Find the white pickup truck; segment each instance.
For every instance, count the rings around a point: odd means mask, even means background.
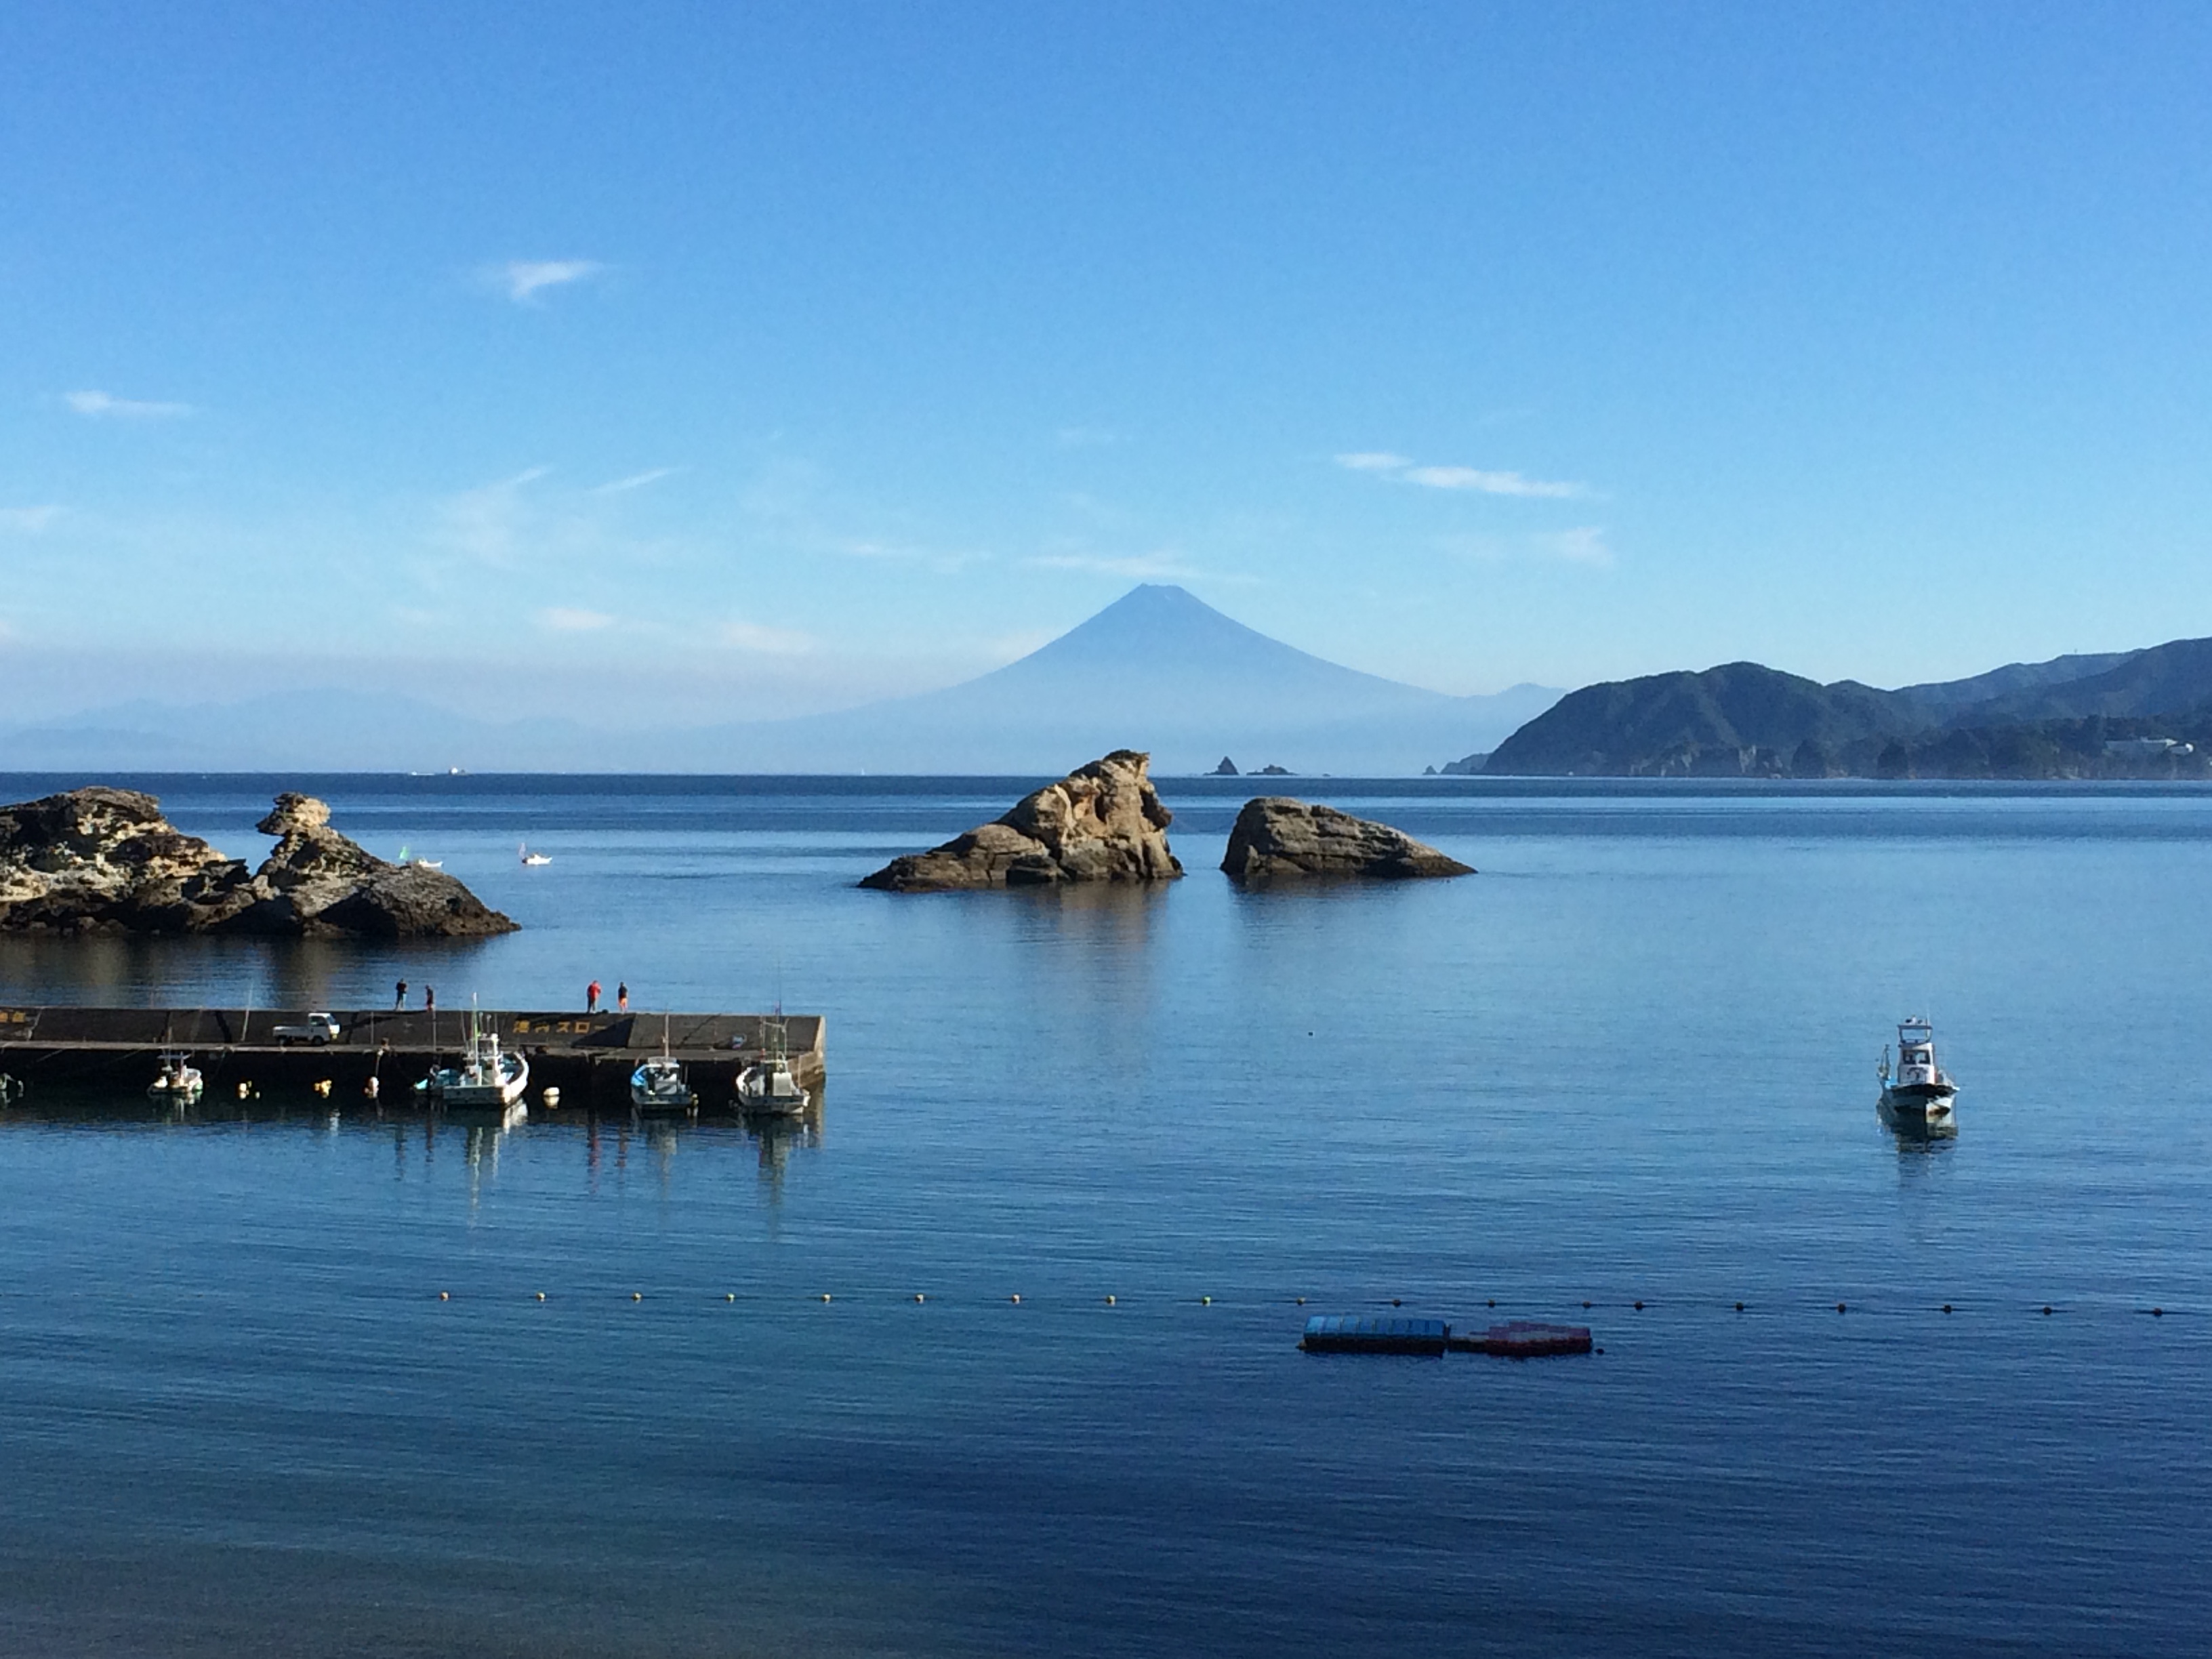
[[[276,1024],[271,1034],[281,1046],[300,1042],[319,1044],[333,1042],[342,1035],[340,1024],[331,1013],[318,1012],[309,1014],[300,1023]]]

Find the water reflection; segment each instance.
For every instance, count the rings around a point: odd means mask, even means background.
[[[0,1091],[0,1136],[9,1131],[65,1127],[112,1130],[157,1126],[184,1129],[227,1130],[243,1126],[292,1127],[322,1139],[370,1129],[390,1135],[393,1178],[405,1179],[416,1158],[427,1170],[443,1140],[459,1136],[471,1207],[497,1176],[502,1151],[511,1139],[580,1148],[588,1191],[597,1195],[604,1173],[621,1184],[635,1141],[650,1154],[659,1186],[672,1190],[687,1141],[707,1152],[748,1146],[754,1152],[760,1187],[772,1205],[778,1204],[793,1157],[823,1146],[822,1091],[804,1113],[793,1117],[713,1113],[641,1120],[627,1109],[601,1113],[573,1108],[533,1113],[520,1103],[501,1113],[457,1114],[428,1109],[411,1091],[388,1102],[372,1097],[341,1103],[319,1097],[308,1088],[276,1094],[210,1092],[197,1101],[153,1098],[135,1091],[87,1085],[49,1085]]]
[[[461,988],[490,981],[501,940],[474,939],[404,941],[272,939],[251,938],[49,937],[12,935],[0,938],[0,987],[36,988],[36,1002],[112,1006],[379,1007],[389,1000],[395,978]]]

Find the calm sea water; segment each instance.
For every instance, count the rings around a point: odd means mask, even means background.
[[[499,941],[433,948],[187,943],[0,944],[7,1000],[373,1006],[401,975],[449,1005],[560,1006],[626,979],[638,1006],[823,1011],[831,1074],[819,1126],[786,1135],[547,1118],[502,1136],[277,1101],[167,1124],[142,1101],[40,1093],[0,1118],[0,1651],[64,1654],[1267,1654],[1419,1649],[1493,1654],[2196,1653],[2212,1620],[2212,793],[1297,783],[1438,843],[1483,871],[1460,882],[1238,894],[1213,869],[1244,784],[1167,781],[1188,878],[1165,892],[899,896],[855,890],[867,869],[1002,811],[1021,781],[315,780],[344,828],[379,851],[435,856],[526,928]],[[1605,1352],[1583,1361],[1310,1359],[1294,1350],[1304,1314],[1390,1306],[1413,1313],[1586,1319]],[[1875,1060],[1900,1015],[1927,1011],[1963,1090],[1955,1143],[1900,1146],[1875,1121]],[[179,824],[243,855],[277,780],[162,780]]]

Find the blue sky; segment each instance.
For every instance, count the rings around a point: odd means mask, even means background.
[[[773,714],[965,678],[1075,623],[1139,580],[1176,580],[1263,631],[1352,665],[1455,692],[1607,678],[1742,658],[1887,684],[2212,631],[2212,9],[2197,5],[1518,6],[117,4],[69,0],[0,14],[0,718],[141,694],[197,701],[303,682],[408,692],[479,709],[682,719]]]

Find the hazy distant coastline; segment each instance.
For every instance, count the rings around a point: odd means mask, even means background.
[[[417,771],[1056,776],[1081,757],[1133,745],[1150,750],[1163,777],[1213,773],[1228,755],[1247,775],[1275,767],[1298,776],[1408,777],[1425,774],[1532,776],[2010,779],[2212,779],[2212,639],[2008,665],[1965,679],[1882,690],[1847,679],[1826,684],[1749,661],[1594,684],[1570,693],[1526,684],[1487,696],[1454,696],[1346,668],[1261,635],[1174,586],[1146,584],[1018,661],[954,687],[823,714],[694,727],[593,728],[567,720],[487,723],[431,704],[307,688],[222,708],[134,703],[0,731],[0,770],[51,773]]]

